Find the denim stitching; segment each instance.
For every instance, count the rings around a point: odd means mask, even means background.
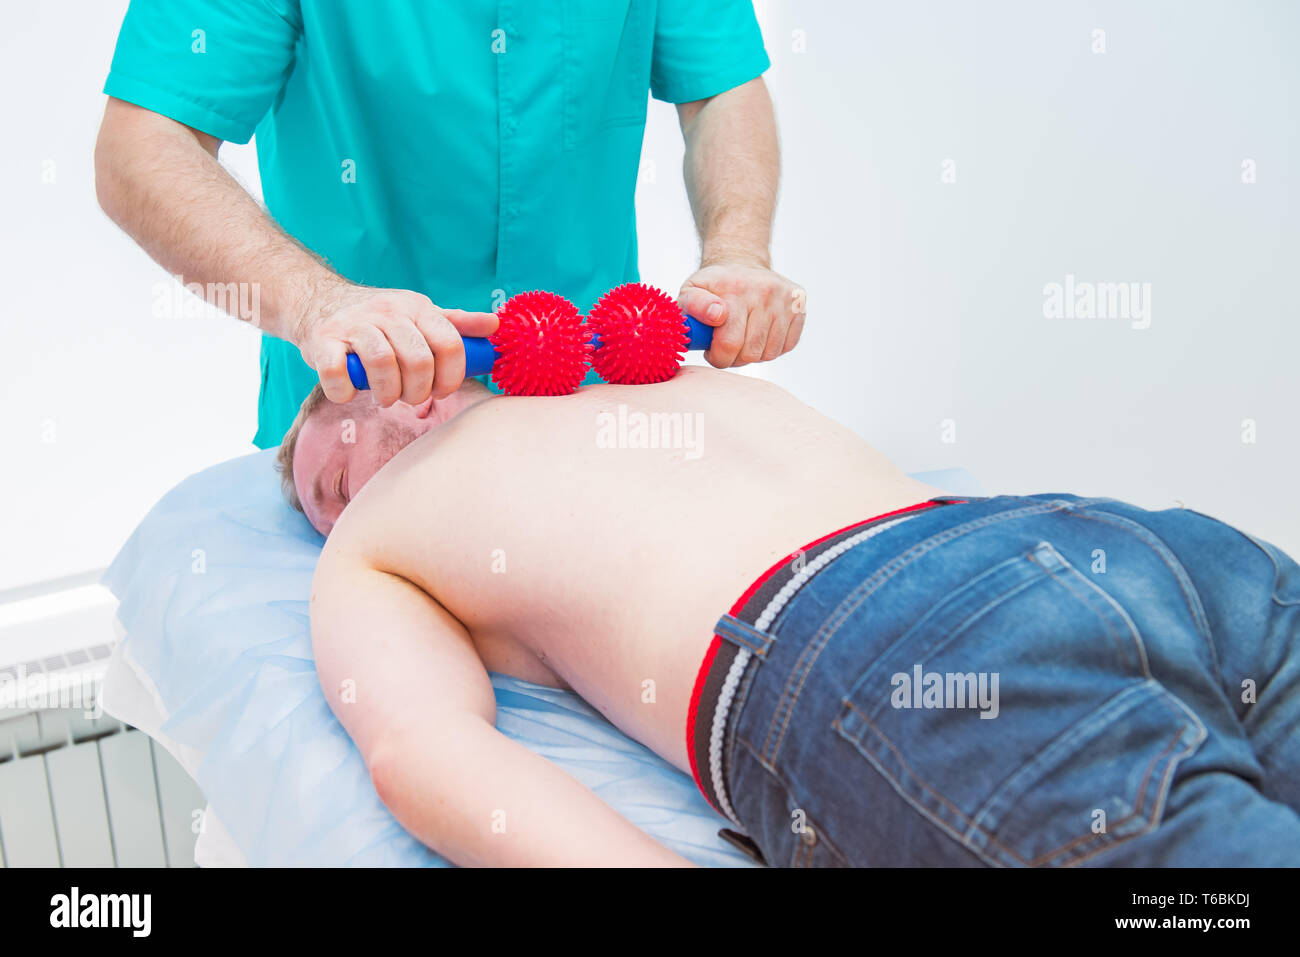
[[[1148,826],[1133,834],[1108,840],[1112,835],[1108,832],[1100,834],[1084,834],[1052,851],[1046,852],[1030,863],[1032,867],[1053,858],[1063,858],[1073,864],[1082,861],[1106,848],[1112,847],[1148,832],[1155,826],[1154,814],[1142,815],[1142,807],[1146,800],[1151,776],[1159,763],[1172,753],[1184,731],[1180,729],[1145,769],[1139,790],[1137,803],[1131,811],[1112,826],[1118,827],[1136,818],[1146,818]],[[1070,849],[1078,845],[1084,847],[1089,840],[1095,840],[1099,845],[1096,849],[1083,851],[1072,855]],[[1171,761],[1166,767],[1166,774],[1162,778],[1162,787],[1171,767],[1176,763]]]
[[[1172,712],[1178,719],[1191,722],[1196,728],[1197,733],[1193,741],[1189,742],[1178,755],[1167,763],[1157,793],[1158,797],[1150,815],[1151,826],[1124,838],[1107,843],[1068,862],[1068,866],[1073,866],[1125,841],[1138,837],[1150,832],[1156,825],[1156,819],[1162,816],[1169,788],[1167,783],[1181,761],[1196,751],[1208,736],[1208,731],[1197,715],[1161,686],[1162,693],[1159,697],[1160,702]],[[1171,744],[1171,749],[1182,735],[1181,731]]]
[[[1275,555],[1276,547],[1242,530],[1195,509],[1189,508],[1185,510],[1191,512],[1241,535],[1263,552],[1270,562],[1274,570],[1274,579],[1271,591],[1271,597],[1274,603],[1284,607],[1294,607],[1300,604],[1300,598],[1292,599],[1282,598],[1280,594],[1281,582],[1283,574]]]
[[[742,737],[737,737],[736,742],[745,748],[756,761],[760,763],[786,792],[787,796],[794,800],[794,787],[777,769],[767,766],[753,744]],[[849,866],[849,859],[828,836],[824,828],[814,822],[814,826],[817,833],[819,843],[824,843],[830,853],[844,866]],[[812,817],[806,815],[808,821],[812,822]],[[795,801],[796,805],[803,803]]]
[[[960,623],[945,631],[944,637],[924,649],[925,658],[930,658],[945,649],[977,620],[1027,589],[1043,581],[1042,575],[1038,576],[1017,583],[968,614]],[[905,640],[913,635],[916,626],[912,626],[880,656],[875,664],[863,672],[848,694],[840,700],[846,703],[865,677],[873,671],[879,663]],[[889,700],[889,695],[885,695],[871,712],[874,718]],[[1032,553],[1013,557],[1010,562],[1032,561]],[[937,611],[938,606],[929,610],[917,624],[924,622]],[[1051,572],[1039,565],[1046,574]],[[1003,563],[993,568],[1000,569]]]
[[[748,750],[763,768],[773,775],[777,775],[777,769],[761,755],[755,746],[746,738],[737,734],[734,740],[734,743]]]
[[[1165,784],[1182,759],[1195,751],[1208,735],[1204,726],[1191,711],[1177,708],[1168,700],[1170,693],[1156,682],[1154,697],[1184,723],[1164,749],[1150,761],[1144,773],[1137,804],[1130,813],[1112,825],[1117,827],[1138,816],[1145,801],[1152,772],[1173,750],[1185,733],[1188,720],[1197,728],[1197,738],[1186,746],[1178,759],[1168,761],[1157,792],[1160,796],[1147,818],[1152,825],[1133,834],[1117,838],[1109,833],[1097,835],[1085,833],[1064,845],[1041,854],[1029,861],[1001,842],[989,828],[968,816],[918,776],[889,738],[859,709],[849,702],[848,706],[869,726],[876,736],[898,759],[912,780],[968,824],[966,834],[977,831],[987,836],[989,844],[1024,866],[1035,867],[1063,855],[1081,841],[1096,839],[1101,845],[1095,850],[1085,851],[1069,862],[1070,866],[1150,831],[1163,807],[1166,789]],[[951,826],[918,803],[907,793],[902,781],[859,748],[872,765],[910,805],[926,819],[942,829],[964,848],[991,863],[999,863],[968,843],[965,836],[954,831]],[[832,725],[855,745],[861,745],[861,735],[853,736],[837,718]],[[1134,688],[1152,689],[1152,685],[1139,685]],[[1100,723],[1104,725],[1116,720],[1115,716]],[[1040,756],[1036,756],[1024,765],[1032,765]]]
[[[1104,614],[1089,597],[1089,593],[1081,593],[1065,579],[1057,576],[1053,570],[1047,569],[1049,575],[1079,600],[1106,627],[1115,643],[1119,654],[1124,657],[1123,639],[1116,629],[1109,613]],[[1129,631],[1130,646],[1137,652],[1139,669],[1144,677],[1151,678],[1146,652],[1135,625],[1124,610],[1120,608],[1121,617]],[[1113,599],[1098,586],[1084,578],[1073,566],[1066,562],[1064,567],[1083,581],[1085,585],[1102,592],[1103,600],[1109,600],[1106,612],[1115,610]]]
[[[1288,608],[1300,606],[1300,598],[1288,599],[1281,597],[1280,592],[1283,573],[1274,553],[1276,547],[1268,545],[1262,541],[1255,538],[1248,533],[1235,529],[1260,549],[1270,561],[1274,570],[1274,579],[1271,591],[1271,599],[1277,605]]]
[[[1209,638],[1209,626],[1207,617],[1195,586],[1185,568],[1172,549],[1155,531],[1128,516],[1099,509],[1093,510],[1080,510],[1080,516],[1119,528],[1138,539],[1157,555],[1173,575],[1179,586],[1188,610],[1192,615],[1204,637]]]
[[[1063,510],[1072,504],[1060,498],[1047,502],[1005,511],[968,522],[935,534],[892,559],[841,601],[837,608],[819,628],[807,646],[802,650],[786,683],[772,719],[764,751],[773,762],[781,746],[796,704],[805,684],[807,676],[825,645],[849,616],[876,590],[904,568],[941,545],[981,528],[1023,516]]]
[[[888,737],[864,714],[850,703],[849,707],[871,728],[880,742],[886,745],[907,771],[910,780],[950,809],[955,815],[967,823],[967,833],[978,831],[986,836],[989,844],[1023,866],[1035,867],[1052,858],[1061,856],[1064,851],[1079,841],[1095,838],[1103,843],[1101,849],[1112,847],[1147,832],[1149,828],[1136,834],[1115,838],[1110,834],[1085,834],[1061,847],[1048,851],[1029,861],[1003,843],[985,826],[977,823],[917,775]],[[902,781],[872,760],[873,766],[887,779],[898,793],[924,817],[944,830],[966,849],[996,864],[978,848],[973,847],[946,822],[937,817],[915,801],[907,794]],[[1140,815],[1148,781],[1153,770],[1172,750],[1182,736],[1184,730],[1180,728],[1170,743],[1150,761],[1145,771],[1137,803],[1131,812],[1113,825],[1119,826]],[[847,736],[847,732],[836,718],[835,726]],[[1176,762],[1171,762],[1166,776]]]
[[[727,762],[727,770],[733,769],[735,764],[734,760],[727,761],[734,751],[739,735],[739,726],[749,691],[753,682],[757,676],[762,659],[754,658],[734,697],[728,719],[727,740],[724,744],[724,762]],[[730,790],[732,782],[727,779],[726,784]]]
[[[895,755],[914,781],[924,790],[932,795],[959,817],[967,822],[970,830],[977,830],[987,835],[989,843],[1022,864],[1027,864],[1020,855],[1003,845],[991,831],[973,821],[943,795],[934,790],[914,772],[890,739],[883,734],[866,714],[849,702],[848,707],[857,714],[871,729],[882,743]],[[972,847],[945,821],[937,817],[916,802],[903,788],[902,781],[874,761],[870,761],[878,772],[889,781],[892,787],[925,818],[938,825],[964,847],[991,863],[996,863],[979,849]],[[836,717],[832,725],[842,734],[857,745],[861,744],[860,736],[854,738]]]
[[[1030,772],[1041,778],[1043,772],[1039,769],[1047,762],[1058,761],[1078,750],[1082,743],[1108,725],[1127,716],[1131,711],[1143,704],[1153,688],[1159,688],[1158,683],[1148,679],[1127,686],[1093,709],[1088,716],[1081,718],[1040,747],[1038,751],[1008,775],[984,801],[971,820],[972,825],[985,831],[991,830],[985,823],[991,808],[1001,802],[1007,789],[1019,787],[1022,794],[1027,790],[1021,783]]]
[[[1160,558],[1178,583],[1186,605],[1208,650],[1215,676],[1222,684],[1223,680],[1217,652],[1204,609],[1194,585],[1181,562],[1160,536],[1140,523],[1119,514],[1099,510],[1095,512],[1079,512],[1080,516],[1124,530],[1144,544]]]
[[[1180,711],[1169,702],[1169,691],[1150,677],[1144,682],[1120,693],[1102,708],[1103,712],[1091,726],[1077,724],[1065,738],[1043,749],[1021,768],[1026,768],[1041,762],[1054,750],[1074,752],[1078,746],[1077,742],[1087,734],[1120,720],[1133,708],[1140,706],[1153,698],[1173,714],[1177,720],[1183,723],[1172,740],[1146,767],[1138,792],[1138,800],[1130,813],[1112,823],[1111,827],[1116,828],[1139,816],[1145,801],[1152,771],[1173,749],[1187,729],[1189,716],[1198,729],[1198,736],[1191,749],[1199,745],[1205,734],[1203,725],[1190,712]],[[1048,859],[1065,856],[1072,847],[1095,838],[1107,848],[1150,831],[1150,826],[1136,833],[1108,840],[1113,836],[1110,832],[1099,834],[1083,834],[1053,850],[1044,852],[1030,862],[1030,866],[1038,866]],[[1131,695],[1142,694],[1145,696],[1134,706],[1120,708],[1120,702]],[[986,808],[1001,796],[1001,788],[984,803]],[[1155,814],[1164,805],[1161,801],[1148,817],[1153,827]],[[982,820],[982,812],[976,815],[976,820]],[[1170,761],[1170,769],[1178,763]]]
[[[1167,782],[1181,761],[1185,757],[1200,744],[1203,738],[1198,738],[1194,745],[1186,748],[1177,756],[1166,762],[1161,780],[1156,792],[1160,796],[1147,818],[1149,825],[1130,835],[1107,842],[1099,842],[1097,847],[1080,852],[1062,861],[1059,866],[1073,867],[1125,842],[1149,833],[1157,826],[1156,819],[1161,815],[1167,791]],[[1180,732],[1161,754],[1162,759],[1171,752],[1181,736]],[[1143,783],[1145,788],[1154,765],[1149,769]],[[1141,797],[1145,798],[1145,789]],[[1099,839],[1105,835],[1096,835]]]

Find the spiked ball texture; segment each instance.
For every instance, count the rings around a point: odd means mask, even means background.
[[[491,378],[508,395],[543,396],[567,395],[576,391],[587,371],[591,349],[588,331],[576,306],[564,297],[543,290],[516,294],[504,304],[498,313],[499,327],[489,338],[498,354]]]
[[[606,382],[618,384],[646,384],[667,381],[677,373],[689,341],[684,315],[674,300],[658,289],[638,283],[629,283],[610,290],[589,312],[587,322],[589,329],[600,341],[591,358],[591,365]]]

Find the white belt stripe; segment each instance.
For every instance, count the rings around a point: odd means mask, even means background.
[[[747,649],[740,648],[729,669],[720,692],[712,718],[709,743],[709,773],[721,809],[730,820],[742,826],[729,802],[722,774],[722,743],[732,702],[742,674],[753,654]],[[806,565],[777,592],[754,623],[756,630],[764,631],[803,585],[815,574],[840,555],[873,536],[914,516],[907,514],[890,521],[873,526],[848,538],[822,553],[812,562]]]

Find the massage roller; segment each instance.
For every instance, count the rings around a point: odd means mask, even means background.
[[[507,395],[547,396],[571,394],[576,391],[586,373],[592,348],[588,341],[589,334],[575,305],[561,296],[541,290],[516,294],[498,311],[499,327],[489,338],[463,337],[467,377],[491,373],[493,382]],[[364,391],[370,387],[360,358],[350,353],[347,357],[348,372],[354,388]]]
[[[606,382],[617,384],[646,384],[666,381],[676,374],[687,350],[708,349],[712,342],[713,328],[683,313],[674,300],[661,290],[639,283],[628,283],[612,289],[593,306],[587,317],[587,325],[592,334],[591,365]]]

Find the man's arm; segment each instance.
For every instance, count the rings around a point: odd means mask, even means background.
[[[705,358],[720,369],[775,358],[797,345],[804,323],[804,290],[771,270],[769,250],[780,163],[774,113],[765,82],[760,77],[709,99],[679,104],[678,114],[686,145],[683,174],[702,245],[701,269],[687,280],[679,294],[679,304],[688,313],[716,327],[713,343]]]
[[[501,734],[495,727],[495,700],[490,680],[465,628],[433,599],[407,580],[341,557],[332,538],[315,573],[311,610],[313,643],[319,676],[330,705],[362,752],[379,796],[403,826],[425,844],[460,866],[688,866],[689,862],[658,844],[558,767]]]
[[[358,353],[377,398],[385,407],[400,399],[417,406],[432,393],[443,398],[458,388],[464,376],[464,356],[459,334],[485,336],[496,329],[494,315],[439,309],[423,295],[412,291],[374,289],[352,285],[280,229],[216,159],[221,141],[146,109],[110,97],[95,149],[96,190],[102,209],[168,271],[212,290],[215,284],[258,283],[260,316],[248,317],[268,333],[295,343],[319,375],[327,396],[340,403],[355,395],[346,371],[346,352]]]

